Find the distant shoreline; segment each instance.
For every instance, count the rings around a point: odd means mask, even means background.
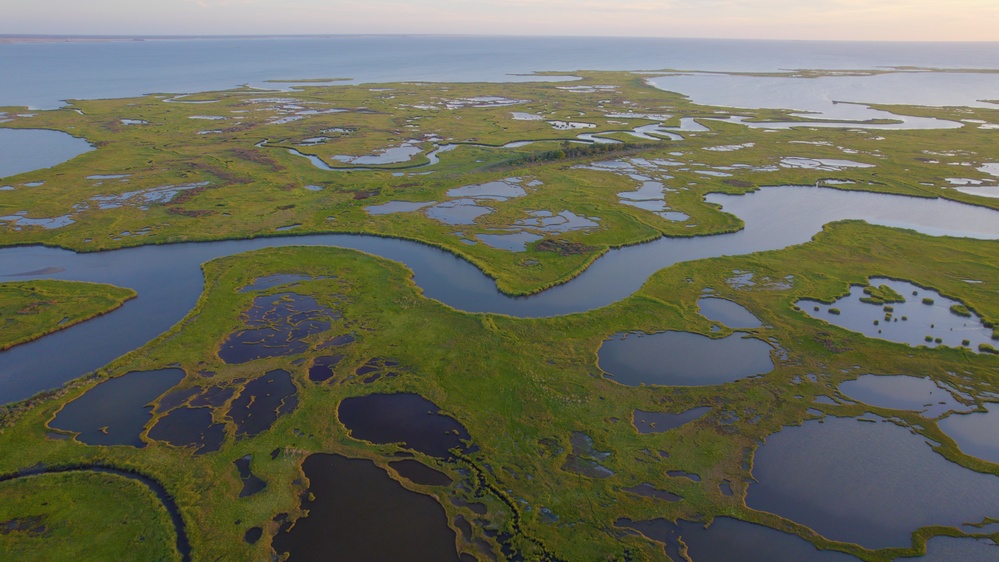
[[[9,34],[0,36],[0,44],[37,43],[79,43],[135,42],[156,41],[213,40],[252,39],[310,38],[325,38],[344,37],[349,35],[328,34],[320,35],[26,35]]]
[[[0,34],[0,44],[79,43],[137,42],[154,41],[293,39],[321,39],[375,37],[462,38],[557,39],[621,39],[626,37],[611,35],[530,35],[427,33],[350,33],[306,34],[186,35],[97,35],[75,34]],[[628,39],[710,42],[801,44],[805,43],[854,44],[978,44],[993,45],[999,41],[935,41],[891,40],[840,40],[818,39],[779,39],[720,37],[687,37],[629,36]]]
[[[236,35],[88,35],[66,34],[0,34],[0,44],[45,43],[97,43],[120,42],[173,41],[206,40],[253,40],[276,39],[324,39],[374,37],[450,37],[461,38],[484,37],[507,37],[499,35],[490,36],[486,35],[440,34],[408,34],[402,33],[380,34],[372,33],[342,34],[280,34],[274,35],[258,34]]]

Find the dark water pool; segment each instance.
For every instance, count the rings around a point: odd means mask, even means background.
[[[266,486],[266,482],[253,474],[251,469],[252,455],[246,455],[232,462],[236,467],[243,485],[239,495],[240,498],[251,496],[263,490]]]
[[[334,367],[342,360],[344,356],[339,354],[331,356],[320,356],[315,358],[308,372],[309,379],[314,382],[324,382],[334,376]]]
[[[622,488],[623,491],[637,495],[661,500],[669,502],[676,502],[684,499],[680,496],[668,491],[658,489],[649,483],[643,483],[638,485],[629,487]]]
[[[132,372],[102,382],[65,406],[49,424],[51,428],[79,433],[78,440],[89,445],[129,445],[137,447],[145,446],[140,436],[145,425],[151,418],[151,402],[183,379],[186,373],[179,369],[163,369],[154,371]]]
[[[334,454],[315,454],[306,458],[302,467],[310,485],[301,498],[301,506],[309,515],[283,525],[274,538],[273,545],[277,553],[290,553],[290,560],[317,561],[339,560],[380,562],[398,560],[435,562],[458,561],[455,532],[449,527],[443,507],[432,498],[406,489],[370,460],[352,459]]]
[[[244,316],[248,329],[235,332],[223,343],[219,351],[219,357],[228,364],[239,364],[262,358],[290,355],[304,352],[309,347],[303,338],[329,330],[331,326],[330,320],[339,317],[337,313],[319,304],[313,297],[294,293],[281,293],[256,297],[251,308]]]
[[[451,448],[468,453],[470,436],[465,428],[453,418],[441,413],[436,405],[419,395],[411,393],[377,394],[346,398],[339,404],[338,417],[354,438],[380,444],[399,443],[408,448],[432,456],[443,459],[452,458]]]
[[[766,527],[727,517],[718,517],[707,527],[702,523],[680,520],[675,523],[664,519],[656,519],[644,521],[635,521],[625,518],[616,521],[615,526],[633,530],[648,538],[664,544],[664,549],[673,560],[683,560],[679,546],[681,540],[686,546],[688,555],[693,562],[788,562],[815,561],[854,561],[858,559],[844,553],[832,551],[821,551],[802,538]]]
[[[297,390],[288,372],[283,370],[275,370],[247,383],[241,393],[233,401],[229,410],[229,415],[235,423],[237,436],[254,436],[267,430],[280,416],[294,411],[298,404]]]
[[[173,410],[159,420],[150,430],[148,434],[150,438],[166,442],[178,447],[193,447],[196,455],[220,450],[225,437],[225,425],[213,421],[211,409],[204,407],[196,408],[184,406]]]

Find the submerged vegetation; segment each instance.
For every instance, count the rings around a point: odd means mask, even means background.
[[[312,474],[353,474],[386,503],[401,493],[461,560],[656,560],[684,553],[682,535],[740,524],[784,537],[810,552],[843,553],[875,561],[925,554],[927,541],[939,536],[999,538],[999,533],[938,519],[909,530],[911,542],[870,547],[825,535],[779,513],[753,509],[754,454],[770,435],[826,417],[887,420],[918,436],[956,472],[999,478],[999,465],[964,453],[959,439],[920,411],[865,404],[840,393],[839,385],[867,374],[928,377],[967,413],[999,397],[999,360],[993,347],[908,347],[829,324],[849,311],[827,306],[858,285],[887,325],[908,298],[875,278],[902,279],[961,301],[952,314],[999,323],[999,244],[846,221],[827,225],[811,241],[779,250],[677,263],[653,274],[639,291],[604,308],[538,320],[462,312],[424,296],[409,270],[398,263],[351,250],[317,247],[271,248],[205,262],[205,289],[192,312],[160,337],[65,387],[0,411],[0,488],[0,555],[74,558],[61,536],[87,537],[116,522],[98,556],[112,559],[140,544],[142,559],[180,559],[168,512],[149,489],[110,474],[69,473],[20,476],[33,467],[112,466],[150,476],[175,500],[196,560],[281,558],[304,548],[293,541],[331,511],[323,499],[348,493]],[[587,72],[569,88],[552,83],[308,85],[284,93],[242,89],[189,96],[79,101],[64,109],[26,114],[10,107],[5,127],[58,129],[89,139],[98,149],[50,169],[3,179],[13,189],[0,191],[0,215],[73,218],[57,228],[0,220],[0,245],[43,243],[83,251],[183,241],[269,236],[294,225],[294,233],[349,232],[412,239],[447,250],[479,266],[507,294],[528,294],[572,279],[608,250],[665,236],[686,238],[740,230],[742,221],[703,199],[711,192],[745,193],[766,185],[820,185],[925,198],[941,197],[999,210],[999,200],[954,191],[944,179],[958,164],[967,177],[982,177],[971,164],[999,160],[989,129],[967,127],[938,131],[793,128],[770,131],[719,120],[729,114],[650,87],[634,74]],[[685,386],[623,384],[598,364],[598,353],[607,340],[686,331],[701,339],[750,338],[774,367]],[[124,444],[113,444],[114,423],[83,429],[60,421],[93,401],[106,381],[161,376],[155,397],[132,395],[137,422]],[[6,293],[69,303],[70,319],[101,313],[132,295],[109,287],[32,281],[0,284],[3,305],[30,309]],[[708,295],[736,303],[760,321],[736,329],[701,315],[698,301]],[[999,122],[999,109],[882,108],[952,120]],[[787,157],[871,164],[820,169],[783,162]],[[516,252],[485,243],[496,234],[531,235]],[[798,120],[785,112],[738,110],[756,120]],[[824,319],[802,312],[804,298],[825,304]],[[415,204],[399,212],[375,213],[367,209],[398,201]],[[73,499],[72,514],[58,511],[56,494]],[[376,537],[379,519],[358,513]],[[83,293],[93,312],[68,299]]]

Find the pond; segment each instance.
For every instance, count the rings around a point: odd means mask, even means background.
[[[28,129],[13,129],[0,127],[0,151],[4,156],[0,161],[0,180],[23,173],[48,168],[64,162],[94,149],[87,141],[60,131]]]
[[[78,398],[66,404],[49,425],[53,429],[78,433],[76,439],[89,445],[128,445],[142,448],[145,444],[140,437],[146,423],[151,419],[152,402],[159,396],[180,382],[185,376],[184,370],[176,369],[163,369],[152,371],[132,372],[105,381],[95,386]]]
[[[682,501],[682,497],[671,492],[655,488],[651,483],[643,483],[636,486],[622,488],[623,491],[640,496],[647,497],[669,502],[673,502]]]
[[[309,369],[308,374],[310,380],[314,382],[324,382],[335,376],[334,367],[343,359],[344,355],[338,354],[330,356],[321,356],[315,357],[312,364]]]
[[[278,369],[269,372],[247,383],[242,391],[232,402],[228,414],[236,426],[236,435],[252,437],[269,429],[278,418],[295,410],[298,404],[297,390],[289,372]]]
[[[952,391],[936,383],[929,377],[920,378],[902,375],[882,376],[868,374],[851,381],[845,381],[839,385],[839,391],[850,398],[878,407],[896,409],[918,411],[926,418],[937,418],[950,411],[965,412],[975,409],[970,397],[962,395],[963,401],[957,401],[956,391]]]
[[[978,412],[959,415],[951,415],[938,421],[939,428],[950,437],[956,441],[962,452],[982,459],[991,462],[999,464],[999,404],[991,403],[985,405],[986,412]]]
[[[365,207],[365,211],[372,215],[379,215],[410,212],[415,211],[431,205],[436,204],[436,201],[422,202],[394,201],[389,202],[377,205]]]
[[[273,548],[279,553],[290,553],[290,560],[331,560],[372,561],[401,560],[458,561],[455,532],[450,528],[443,507],[432,498],[406,489],[370,460],[352,459],[334,454],[312,454],[304,460],[302,469],[310,485],[301,496],[301,507],[308,515],[283,524],[273,539]]]
[[[296,354],[303,352],[309,347],[303,338],[329,330],[331,326],[330,319],[340,317],[337,313],[318,303],[313,297],[294,293],[282,293],[256,297],[251,308],[242,316],[248,329],[233,332],[223,343],[217,355],[228,364],[239,364],[262,358]]]
[[[870,287],[888,287],[895,293],[903,298],[904,302],[864,302],[872,300],[862,285],[851,285],[849,294],[828,304],[808,299],[801,299],[795,303],[808,315],[866,336],[911,345],[964,347],[978,353],[979,345],[995,345],[992,328],[984,326],[981,317],[962,303],[943,296],[937,291],[920,287],[910,282],[875,277],[869,279]]]
[[[686,554],[692,562],[716,562],[729,561],[734,562],[813,561],[854,561],[858,559],[845,553],[819,550],[809,542],[797,536],[759,525],[727,517],[716,517],[710,525],[680,519],[676,523],[663,519],[639,521],[623,518],[614,522],[617,527],[632,530],[650,539],[663,544],[665,552],[674,560],[682,560],[680,542],[686,547]]]
[[[543,239],[542,236],[528,232],[516,232],[507,234],[476,234],[475,238],[488,246],[513,252],[522,252],[527,250],[527,244]]]
[[[771,512],[807,526],[829,539],[857,543],[867,548],[905,547],[910,544],[912,531],[931,525],[959,526],[966,521],[980,521],[986,517],[999,517],[999,477],[972,471],[947,460],[932,450],[925,439],[887,420],[866,415],[867,422],[852,418],[827,417],[822,421],[806,421],[801,427],[788,427],[769,437],[756,453],[746,503],[750,508]]]
[[[262,491],[266,486],[266,482],[253,474],[251,469],[252,455],[246,455],[232,462],[237,469],[240,478],[242,482],[242,488],[238,496],[239,498],[248,497]]]
[[[413,141],[408,141],[397,147],[390,147],[379,150],[372,154],[357,156],[339,155],[332,157],[337,161],[349,164],[368,165],[380,165],[407,162],[414,156],[422,152],[422,148]]]
[[[471,450],[467,443],[471,438],[464,426],[451,417],[441,413],[436,405],[419,395],[411,393],[392,394],[376,394],[345,398],[339,405],[338,416],[353,438],[379,444],[400,443],[407,448],[438,458],[447,459],[452,457],[451,449],[457,449],[465,454]]]
[[[698,407],[679,413],[671,413],[649,412],[636,409],[633,414],[633,423],[639,434],[661,433],[673,429],[700,418],[707,413],[710,409],[709,407]]]
[[[746,308],[730,300],[714,297],[702,297],[697,302],[700,314],[708,319],[735,329],[746,328],[754,328],[762,326],[762,322]]]
[[[214,422],[211,409],[206,407],[185,407],[175,408],[156,423],[148,432],[149,438],[167,442],[178,447],[193,447],[196,454],[202,454],[219,450],[225,437],[225,424]]]
[[[774,367],[770,354],[773,348],[764,341],[736,334],[716,339],[694,333],[672,331],[653,334],[619,334],[605,340],[598,353],[598,365],[611,379],[628,386],[655,385],[695,386],[721,384],[772,371]]]

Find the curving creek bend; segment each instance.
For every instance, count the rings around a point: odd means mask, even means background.
[[[147,246],[87,254],[36,246],[0,249],[0,279],[13,280],[48,278],[109,283],[134,289],[139,295],[118,310],[0,353],[0,403],[19,401],[83,375],[148,342],[183,318],[194,306],[204,287],[200,264],[215,258],[276,246],[331,246],[355,249],[404,263],[414,272],[414,279],[425,295],[462,311],[506,314],[519,317],[544,317],[584,311],[611,304],[637,291],[653,272],[679,262],[777,249],[809,241],[826,223],[855,218],[875,224],[913,229],[931,235],[946,235],[999,240],[999,212],[946,200],[918,198],[800,186],[773,186],[742,196],[710,194],[706,200],[743,219],[746,228],[734,233],[686,238],[660,238],[650,242],[608,251],[574,280],[528,297],[511,297],[498,292],[492,279],[468,262],[448,252],[416,242],[365,235],[334,234],[259,238],[244,240]]]
[[[92,472],[109,474],[139,482],[152,491],[169,515],[175,531],[175,545],[182,561],[187,562],[191,561],[191,546],[186,531],[184,520],[176,503],[161,483],[149,476],[139,473],[101,465],[90,465],[86,466],[72,466],[47,468],[39,466],[6,476],[0,476],[0,483],[21,478],[28,478],[45,474],[60,474],[76,472]]]

